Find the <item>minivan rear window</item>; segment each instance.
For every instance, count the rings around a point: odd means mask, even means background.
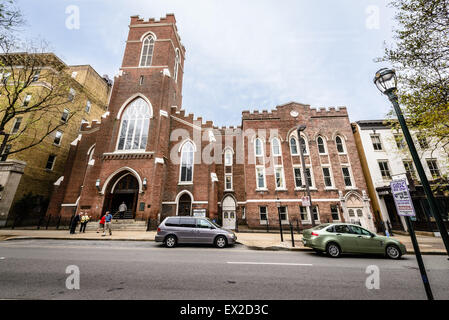
[[[180,218],[167,218],[167,220],[165,222],[165,226],[169,227],[172,226],[179,226],[179,222]]]

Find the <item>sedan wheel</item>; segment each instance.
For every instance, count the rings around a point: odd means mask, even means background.
[[[401,253],[397,246],[393,245],[389,245],[388,247],[387,245],[386,252],[387,256],[391,259],[399,259],[401,257]]]
[[[327,250],[326,250],[329,255],[330,256],[334,258],[335,258],[339,257],[341,253],[338,245],[334,243],[332,243],[327,246]]]
[[[226,246],[227,243],[225,237],[221,236],[220,236],[216,238],[215,243],[216,247],[221,248],[227,247]]]
[[[171,235],[166,238],[165,243],[166,247],[171,248],[175,247],[177,242],[176,237]]]

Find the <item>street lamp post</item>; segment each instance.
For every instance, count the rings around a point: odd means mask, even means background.
[[[305,182],[306,192],[309,199],[309,210],[311,217],[312,228],[313,227],[315,227],[315,222],[314,215],[312,211],[312,206],[310,188],[307,175],[306,172],[306,167],[304,158],[303,145],[301,141],[301,135],[300,133],[306,129],[306,125],[301,125],[297,127],[298,140],[299,148],[303,174]]]
[[[429,204],[431,214],[434,217],[443,241],[448,255],[449,255],[449,236],[437,206],[435,198],[431,190],[429,183],[410,133],[398,102],[398,98],[396,94],[397,86],[397,81],[396,74],[394,69],[382,68],[375,74],[374,82],[378,89],[389,98],[392,103],[400,125],[407,143],[416,168]]]
[[[280,209],[281,205],[279,198],[278,197],[276,203],[278,211],[279,221],[280,232],[281,242],[283,242],[283,235],[282,226],[281,217],[281,213]]]

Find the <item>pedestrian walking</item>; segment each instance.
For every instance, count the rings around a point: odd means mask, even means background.
[[[111,226],[112,222],[112,216],[108,210],[105,215],[105,226],[103,234],[103,236],[105,236],[107,231],[109,232],[109,235],[112,235],[112,230]]]
[[[119,207],[119,215],[120,219],[123,219],[124,217],[124,215],[127,209],[127,207],[125,203],[126,202],[122,202]]]
[[[83,216],[82,214],[81,216],[81,220],[80,233],[85,233],[86,228],[88,221],[89,223],[90,218],[91,217],[89,217],[87,212],[84,212]]]
[[[102,230],[104,234],[105,228],[105,220],[106,216],[104,215],[103,215],[100,220],[99,223],[97,230],[97,232],[98,234],[100,230]]]
[[[80,213],[76,213],[72,220],[70,228],[70,234],[75,234],[75,232],[77,225],[80,220]]]

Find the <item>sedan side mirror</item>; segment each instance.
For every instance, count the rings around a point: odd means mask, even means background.
[[[374,238],[376,235],[372,233],[371,234],[371,238]]]

